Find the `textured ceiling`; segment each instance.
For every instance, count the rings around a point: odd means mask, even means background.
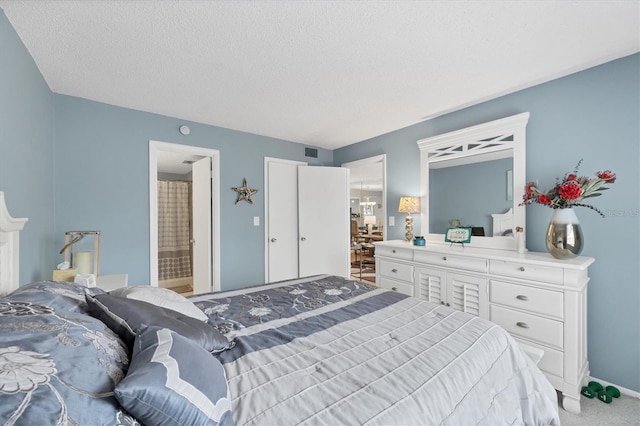
[[[640,51],[639,1],[282,1],[124,1],[0,0],[0,5],[28,49],[53,92],[331,149],[380,135],[429,118]]]

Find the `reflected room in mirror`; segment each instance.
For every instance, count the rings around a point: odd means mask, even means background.
[[[430,232],[443,235],[448,227],[471,227],[473,236],[490,236],[495,235],[492,214],[508,212],[512,207],[513,201],[508,199],[508,195],[505,189],[507,177],[507,171],[513,169],[513,161],[511,156],[506,158],[470,164],[446,167],[446,162],[441,163],[443,168],[430,168],[429,172],[430,190],[428,194],[430,207],[429,224]]]

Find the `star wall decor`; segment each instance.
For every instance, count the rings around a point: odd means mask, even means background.
[[[242,186],[238,187],[231,187],[232,190],[238,193],[237,199],[234,204],[237,204],[239,201],[244,200],[253,205],[253,201],[251,200],[251,196],[259,191],[256,189],[249,188],[246,181],[246,178],[243,178],[243,182]]]

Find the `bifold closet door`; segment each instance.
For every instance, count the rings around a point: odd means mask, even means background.
[[[267,177],[268,181],[267,218],[268,222],[267,249],[268,274],[267,282],[275,282],[299,277],[298,270],[298,201],[297,197],[298,185],[298,165],[273,161],[268,163]]]
[[[348,277],[349,273],[349,243],[350,239],[349,218],[349,194],[348,190],[349,174],[348,168],[332,167],[298,166],[298,221],[299,239],[298,243],[299,275],[301,277],[317,274],[328,274]]]

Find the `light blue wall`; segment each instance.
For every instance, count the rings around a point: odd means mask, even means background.
[[[55,94],[54,98],[56,115],[55,192],[56,199],[55,244],[62,246],[64,232],[68,230],[101,230],[101,274],[129,273],[129,284],[149,284],[149,185],[148,150],[149,140],[154,140],[220,150],[221,232],[221,281],[223,290],[264,283],[264,204],[263,165],[265,156],[303,161],[318,165],[331,165],[333,161],[332,151],[319,149],[319,159],[304,158],[304,145],[109,105],[73,97]],[[245,176],[249,186],[259,190],[252,198],[253,204],[242,202],[235,204],[237,194],[230,189],[241,184]],[[181,124],[187,124],[191,129],[190,135],[184,136],[177,131]],[[253,227],[253,216],[261,217],[260,227]]]
[[[576,209],[586,239],[583,255],[595,257],[596,261],[590,269],[588,320],[589,357],[592,376],[635,390],[640,390],[640,190],[640,54],[635,54],[615,61],[371,139],[334,151],[335,164],[387,153],[388,211],[396,215],[399,195],[419,194],[419,153],[416,140],[527,111],[532,113],[527,128],[527,180],[538,180],[542,188],[549,188],[583,157],[581,173],[591,176],[598,170],[610,169],[617,173],[618,179],[612,189],[592,202],[609,216],[603,219],[589,209]],[[539,205],[527,207],[527,249],[535,251],[545,251],[545,233],[552,210]],[[402,238],[402,226],[389,227],[389,238]]]
[[[16,218],[25,217],[29,219],[20,235],[20,251],[21,257],[20,282],[28,282],[46,278],[50,279],[54,258],[52,245],[54,200],[53,195],[53,154],[54,150],[53,121],[53,96],[33,60],[2,11],[0,9],[0,191],[4,192],[10,214]]]

